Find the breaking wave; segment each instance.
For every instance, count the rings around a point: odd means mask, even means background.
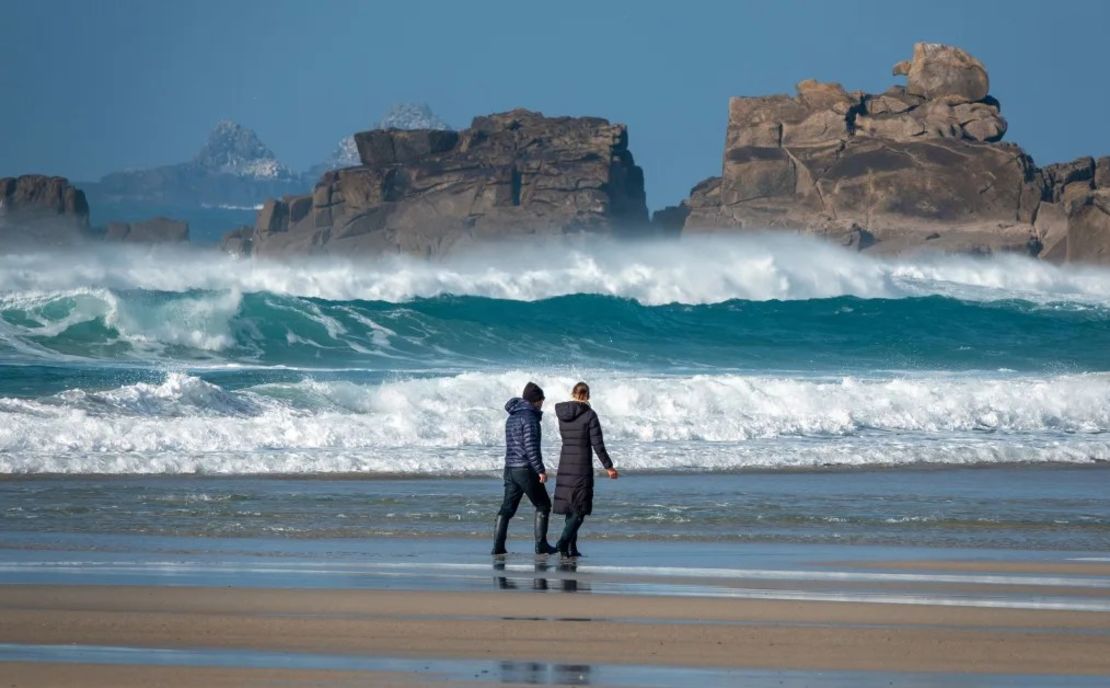
[[[534,378],[557,399],[579,376],[506,370],[495,374],[476,373],[371,384],[307,379],[289,383],[267,383],[234,390],[183,373],[171,373],[158,383],[138,383],[101,391],[73,389],[40,399],[0,398],[0,472],[127,473],[225,472],[240,473],[362,472],[412,474],[495,471],[501,464],[504,413],[499,405],[517,391],[522,380]],[[583,373],[595,388],[595,405],[604,420],[608,444],[623,467],[657,470],[720,470],[833,466],[881,466],[924,463],[962,464],[1044,462],[1110,461],[1110,375],[1002,376],[987,379],[977,376],[943,375],[873,379],[848,377],[803,379],[736,375],[676,376],[633,376]],[[548,457],[554,457],[557,431],[550,413],[544,418]]]
[[[81,254],[0,255],[0,473],[285,473],[346,472],[430,474],[493,472],[501,465],[505,400],[534,378],[556,399],[578,379],[590,380],[618,463],[637,470],[736,470],[920,464],[1079,463],[1110,461],[1110,269],[1051,266],[1017,256],[880,258],[795,236],[740,235],[657,243],[571,243],[540,247],[503,245],[439,261],[304,259],[295,264],[245,260],[185,249],[103,246]],[[550,416],[545,420],[549,457],[558,438]]]
[[[571,365],[581,367],[648,371],[755,370],[995,369],[1071,371],[1107,370],[1110,363],[1110,308],[1069,304],[1039,305],[1024,301],[971,302],[936,296],[898,299],[829,298],[800,301],[731,301],[717,304],[648,306],[616,297],[577,295],[526,303],[475,297],[440,297],[399,304],[365,301],[338,301],[232,291],[149,292],[85,288],[60,293],[0,295],[0,357],[25,363],[107,362],[177,367],[247,366],[453,372],[491,368]]]
[[[434,262],[400,257],[361,261],[301,258],[294,264],[218,256],[210,252],[168,248],[102,247],[67,256],[52,253],[0,255],[0,294],[47,294],[85,289],[140,290],[164,292],[221,291],[307,297],[338,301],[361,300],[396,303],[447,295],[530,301],[575,294],[598,294],[634,300],[644,305],[717,303],[735,300],[798,300],[853,296],[864,298],[897,298],[938,295],[974,300],[1022,299],[1040,303],[1065,301],[1110,304],[1110,270],[1069,266],[1065,269],[1014,254],[984,258],[925,254],[887,259],[854,252],[817,240],[790,234],[693,237],[677,242],[617,242],[595,239],[580,243],[570,241],[547,246],[500,244]]]

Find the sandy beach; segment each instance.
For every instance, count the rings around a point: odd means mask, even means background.
[[[579,664],[605,663],[696,667],[866,671],[1110,675],[1110,613],[892,605],[666,597],[559,595],[524,591],[474,593],[428,591],[243,589],[9,585],[0,588],[0,644],[68,645],[72,644],[137,648],[214,648],[419,658],[526,660]],[[149,666],[145,673],[132,666],[102,667],[81,676],[82,685],[127,685],[131,676],[156,677],[160,685],[266,684],[266,672],[226,673]],[[64,685],[65,666],[11,662],[5,672],[11,686],[40,685],[51,675]],[[400,686],[435,682],[401,676],[392,678]],[[288,680],[318,680],[309,671]]]
[[[527,519],[513,527],[506,559],[491,559],[484,531],[470,536],[467,511],[490,514],[497,495],[484,480],[373,481],[235,478],[20,479],[0,484],[9,529],[0,543],[0,686],[204,686],[524,686],[832,688],[1102,688],[1110,675],[1110,555],[1101,546],[1101,470],[993,470],[991,483],[973,480],[980,473],[952,471],[697,476],[642,476],[615,483],[630,491],[608,521],[598,521],[585,543],[588,557],[574,562],[532,554]],[[723,542],[685,537],[638,539],[639,525],[624,525],[623,513],[657,524],[653,494],[668,494],[724,518],[736,516],[716,503],[735,493],[824,514],[846,499],[862,510],[907,482],[946,501],[986,484],[1012,514],[1041,513],[1033,527],[1010,520],[986,527],[955,518],[935,526],[917,521],[831,527],[821,518],[800,532],[776,523],[755,532],[767,539],[787,533],[788,541]],[[370,510],[402,532],[392,537],[352,537],[340,517]],[[264,525],[295,524],[301,536],[267,537]],[[460,521],[427,510],[438,499],[460,513]],[[227,524],[232,535],[211,534],[205,523]],[[688,527],[678,511],[669,527]],[[815,543],[796,540],[808,533],[822,535]],[[825,492],[840,496],[818,506]]]

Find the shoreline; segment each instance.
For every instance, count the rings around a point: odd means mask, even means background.
[[[227,473],[203,472],[96,473],[40,472],[0,472],[0,481],[67,480],[93,480],[118,481],[151,479],[211,481],[224,480],[250,480],[297,481],[301,480],[340,481],[433,481],[445,479],[464,480],[500,480],[502,468],[485,470],[452,472],[355,472],[347,471]],[[634,469],[628,475],[650,477],[734,475],[789,475],[860,473],[972,471],[1002,469],[1020,470],[1027,469],[1057,469],[1110,470],[1110,461],[1089,458],[1075,461],[984,461],[976,463],[950,463],[938,462],[811,465],[770,467],[758,466],[721,469]],[[595,477],[606,475],[602,469],[595,469]],[[549,469],[552,475],[558,474],[553,465]]]

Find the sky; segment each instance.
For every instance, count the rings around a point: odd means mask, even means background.
[[[550,115],[593,115],[628,124],[633,155],[645,171],[649,207],[678,203],[698,180],[720,173],[729,96],[792,93],[794,84],[805,78],[841,82],[846,88],[878,92],[904,79],[891,76],[891,65],[912,55],[913,42],[925,40],[960,45],[984,62],[1010,128],[1006,140],[1020,143],[1040,164],[1110,153],[1110,90],[1107,86],[1106,28],[1110,25],[1110,1],[914,0],[604,2],[394,1],[196,0],[181,2],[133,0],[0,0],[0,176],[42,172],[93,181],[108,172],[181,162],[192,157],[216,121],[227,117],[254,129],[284,164],[300,171],[326,158],[342,136],[370,127],[394,102],[424,102],[455,127],[465,127],[474,116],[523,106]]]

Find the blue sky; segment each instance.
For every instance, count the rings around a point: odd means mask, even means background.
[[[1110,26],[1110,2],[955,1],[719,2],[480,2],[239,0],[172,2],[131,0],[0,0],[0,176],[41,171],[87,181],[114,170],[177,162],[190,158],[216,120],[229,117],[255,129],[286,164],[300,170],[324,158],[342,135],[370,126],[392,102],[423,101],[454,126],[465,126],[472,116],[522,106],[553,115],[596,115],[629,124],[632,150],[646,172],[650,207],[678,202],[696,181],[719,172],[729,96],[789,92],[803,78],[841,81],[847,88],[880,91],[902,79],[890,76],[891,65],[910,56],[915,40],[941,41],[963,46],[984,62],[1011,128],[1006,140],[1021,143],[1040,165],[1088,154],[1110,154],[1110,90],[1107,86],[1106,28]]]

